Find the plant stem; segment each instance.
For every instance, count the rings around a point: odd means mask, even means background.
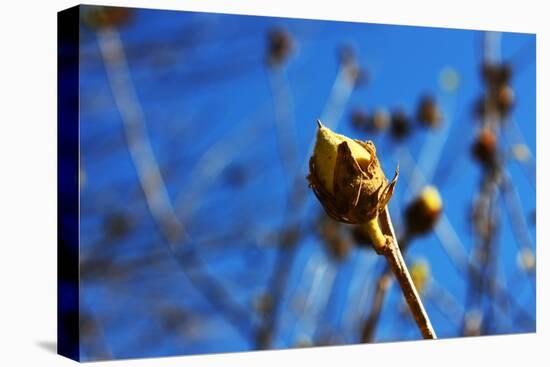
[[[382,228],[380,227],[379,216],[365,223],[365,227],[369,234],[376,250],[378,254],[384,255],[393,273],[399,284],[411,312],[425,340],[426,339],[437,339],[436,335],[417,291],[411,278],[407,267],[400,251],[391,221],[388,209],[386,208],[381,212]]]

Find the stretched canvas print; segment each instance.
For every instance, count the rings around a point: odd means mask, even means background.
[[[536,177],[535,34],[484,31],[80,5],[58,13],[58,352],[79,361],[152,357],[536,332]]]

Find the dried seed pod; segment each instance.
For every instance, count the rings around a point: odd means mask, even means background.
[[[356,109],[352,112],[351,119],[352,124],[358,131],[363,132],[372,133],[372,134],[380,132],[387,129],[390,123],[390,119],[388,113],[382,109],[376,109],[372,115],[370,115],[362,109]]]
[[[492,63],[484,63],[481,70],[483,79],[486,84],[490,87],[496,87],[501,86],[508,83],[510,79],[512,74],[512,70],[509,64],[504,63],[500,64]]]
[[[108,215],[104,223],[105,236],[107,239],[116,240],[120,239],[124,237],[132,230],[133,226],[133,222],[131,218],[127,215],[123,213],[119,212],[115,212]]]
[[[476,139],[472,147],[472,153],[475,159],[487,166],[492,166],[496,163],[497,155],[497,139],[493,132],[489,129],[484,128],[480,130]]]
[[[284,63],[292,51],[294,46],[293,41],[290,34],[286,30],[282,29],[272,29],[268,34],[268,63],[274,67],[279,66]]]
[[[484,95],[483,95],[479,97],[478,98],[473,107],[473,112],[475,117],[482,121],[491,113],[495,113],[495,108],[491,104],[491,100],[489,99]]]
[[[407,233],[411,235],[418,235],[425,234],[431,231],[439,218],[442,211],[442,200],[436,187],[432,186],[427,186],[420,192],[419,196],[410,203],[407,208],[405,214]]]
[[[362,131],[367,131],[369,126],[369,116],[365,110],[361,109],[356,109],[352,112],[351,116],[351,120],[353,127],[359,131],[364,132]]]
[[[105,28],[118,27],[128,24],[132,19],[133,15],[130,8],[105,6],[94,6],[92,7],[86,8],[82,15],[84,23],[91,28],[96,30]]]
[[[340,46],[338,50],[338,54],[339,62],[344,65],[356,64],[356,52],[353,46],[349,44],[345,44]]]
[[[307,178],[311,187],[327,213],[333,219],[347,223],[355,224],[364,223],[377,216],[378,212],[384,208],[393,194],[393,189],[397,179],[397,171],[391,183],[386,179],[376,155],[376,151],[373,142],[367,141],[353,140],[342,135],[336,134],[324,126],[318,120],[318,130],[314,153],[310,160],[310,172]]]
[[[338,53],[339,61],[344,69],[345,75],[350,83],[357,87],[358,86],[366,83],[368,78],[366,71],[360,67],[356,56],[356,52],[352,45],[344,45],[340,47]]]
[[[507,85],[502,85],[504,86],[499,87],[496,93],[495,99],[495,103],[497,108],[499,112],[502,117],[506,117],[509,113],[513,106],[514,102],[514,93],[511,87]]]
[[[272,312],[273,306],[273,299],[271,295],[267,294],[260,294],[253,298],[253,308],[263,317],[267,316],[268,315]]]
[[[394,111],[391,117],[391,121],[390,132],[393,138],[397,140],[401,140],[405,138],[410,134],[411,130],[411,124],[409,119],[407,115],[402,110]]]
[[[372,117],[372,124],[375,131],[383,131],[387,129],[390,124],[390,117],[387,111],[383,109],[376,109]]]
[[[439,109],[434,98],[430,96],[426,96],[421,99],[418,107],[417,114],[417,119],[420,123],[426,127],[431,128],[438,127],[440,124],[442,119],[440,110]]]

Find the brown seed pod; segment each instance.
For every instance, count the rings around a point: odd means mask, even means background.
[[[380,109],[376,109],[372,117],[372,124],[375,132],[376,131],[383,131],[387,129],[389,127],[390,123],[390,117],[387,111],[379,108]]]
[[[493,132],[489,129],[485,128],[480,130],[476,139],[473,144],[472,149],[472,153],[475,159],[481,163],[488,166],[492,166],[496,163],[497,155],[497,139]]]
[[[499,112],[502,117],[506,117],[509,113],[514,103],[514,94],[513,90],[510,86],[506,85],[502,85],[497,90],[495,98],[496,106]]]
[[[129,234],[133,228],[133,220],[127,215],[121,212],[114,212],[107,216],[104,223],[104,227],[105,237],[112,240],[117,240],[122,238]]]
[[[310,160],[310,172],[307,178],[311,187],[327,213],[331,218],[345,223],[356,224],[364,223],[377,216],[379,211],[385,207],[392,195],[397,178],[397,170],[393,181],[388,183],[377,157],[374,145],[371,141],[364,142],[357,140],[353,140],[333,132],[324,126],[318,121],[319,126],[314,153]]]
[[[368,76],[366,71],[360,67],[357,58],[355,49],[350,45],[342,45],[338,51],[338,55],[339,61],[341,65],[344,69],[345,75],[350,83],[351,83],[356,87],[364,84],[367,82]]]
[[[496,63],[484,63],[481,68],[482,78],[489,87],[494,88],[507,84],[511,78],[512,70],[509,64],[505,63],[498,64]]]
[[[411,124],[409,119],[407,115],[401,110],[397,110],[392,113],[391,119],[390,132],[393,138],[397,140],[401,140],[405,138],[410,135],[411,129]]]
[[[354,128],[362,132],[367,130],[369,126],[369,116],[365,110],[358,108],[354,109],[351,115],[351,121]]]
[[[417,119],[420,123],[426,127],[430,128],[434,128],[439,126],[442,120],[441,113],[438,107],[434,98],[430,96],[426,96],[421,99],[418,107],[417,114]]]
[[[133,15],[130,8],[104,6],[93,6],[88,8],[83,12],[82,16],[84,23],[94,30],[113,27],[119,27],[128,24],[132,19]]]
[[[253,307],[258,313],[264,317],[268,315],[272,312],[273,306],[273,299],[271,295],[267,294],[258,294],[253,300]]]
[[[439,218],[442,211],[442,202],[438,189],[432,186],[427,186],[421,191],[420,195],[409,204],[405,212],[405,216],[407,233],[411,235],[420,235],[425,234],[431,231]]]
[[[294,43],[290,34],[286,30],[277,28],[278,29],[272,29],[268,34],[268,57],[267,59],[269,64],[274,67],[279,66],[285,62],[288,57],[291,53],[294,47]]]
[[[353,46],[349,44],[345,44],[340,46],[338,50],[338,54],[339,62],[344,65],[356,64],[356,52]]]
[[[381,109],[375,110],[373,114],[369,115],[365,110],[361,109],[355,109],[352,113],[351,118],[351,122],[355,129],[361,132],[365,132],[373,134],[378,133],[382,131],[387,129],[390,123],[390,119],[388,114],[385,110]]]

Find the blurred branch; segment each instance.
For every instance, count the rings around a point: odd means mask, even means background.
[[[315,142],[314,136],[309,145],[306,157],[297,174],[294,182],[294,186],[289,195],[284,217],[288,223],[283,230],[283,234],[280,238],[280,243],[272,273],[268,285],[269,292],[272,302],[272,307],[265,317],[257,331],[256,344],[259,349],[265,349],[272,343],[272,339],[279,315],[280,304],[286,288],[289,274],[296,254],[297,242],[303,223],[303,219],[294,219],[302,217],[302,212],[306,204],[307,192],[302,174],[302,171],[307,165],[308,158]],[[335,129],[339,122],[343,107],[350,95],[357,80],[350,77],[350,64],[342,63],[332,89],[331,94],[323,112],[323,116],[328,114],[327,126]],[[289,233],[293,234],[289,237],[285,237]]]
[[[217,280],[206,273],[195,269],[204,269],[204,265],[198,256],[191,250],[182,254],[175,245],[182,235],[186,237],[183,227],[175,214],[148,139],[143,112],[137,98],[128,69],[123,47],[118,32],[111,28],[105,28],[98,31],[98,40],[110,83],[117,106],[120,112],[127,139],[127,143],[143,189],[148,206],[170,250],[190,280],[212,305],[221,310],[220,314],[224,316],[243,336],[247,341],[249,334],[242,323],[250,324],[249,312],[232,301],[231,296]],[[189,267],[195,267],[190,271]]]
[[[184,229],[178,221],[168,195],[148,138],[144,115],[135,92],[129,72],[121,41],[117,31],[113,29],[105,28],[97,33],[101,52],[103,57],[112,91],[122,120],[129,150],[131,155],[150,211],[161,228],[171,238],[176,238],[185,233]]]

